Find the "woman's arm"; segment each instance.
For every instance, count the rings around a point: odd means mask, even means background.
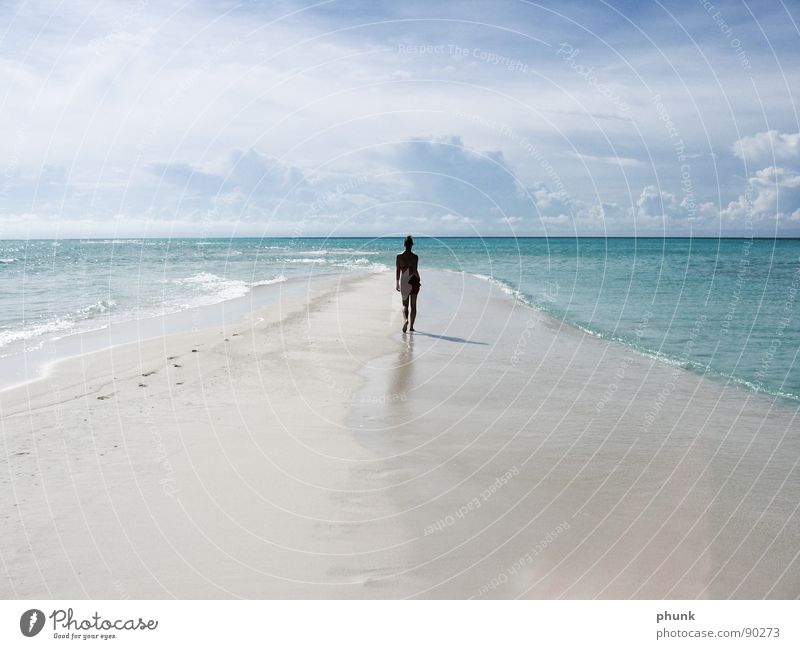
[[[400,288],[399,281],[401,272],[400,267],[400,257],[399,254],[396,258],[396,290],[400,292]]]

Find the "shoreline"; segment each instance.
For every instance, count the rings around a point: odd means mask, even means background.
[[[216,598],[473,598],[609,598],[796,597],[800,573],[792,540],[800,531],[794,494],[800,484],[800,442],[789,435],[800,410],[751,391],[713,381],[588,334],[520,304],[495,285],[465,275],[427,271],[416,334],[403,337],[392,273],[341,275],[304,283],[304,290],[264,306],[233,323],[131,343],[60,361],[46,378],[0,394],[8,472],[0,508],[6,532],[0,546],[5,572],[0,589],[2,598]],[[282,296],[286,283],[268,287]]]
[[[724,383],[732,382],[762,396],[779,399],[791,405],[800,404],[800,395],[784,392],[777,388],[769,387],[759,387],[751,380],[742,376],[737,376],[695,361],[677,358],[661,352],[638,347],[628,339],[593,330],[579,323],[561,317],[543,305],[534,301],[512,287],[504,280],[476,273],[469,273],[470,276],[499,286],[503,292],[526,307],[538,311],[555,321],[599,340],[617,344],[632,352],[693,373],[698,374],[709,380]],[[442,272],[460,274],[465,272],[443,269]]]
[[[581,329],[714,378],[739,382],[757,391],[800,402],[800,379],[789,340],[799,332],[790,316],[796,300],[800,271],[795,272],[797,241],[677,241],[607,242],[580,238],[568,241],[502,238],[481,243],[479,238],[457,237],[459,256],[453,257],[452,243],[426,242],[426,267],[470,272],[501,284],[519,299]],[[393,265],[393,239],[341,238],[260,239],[165,239],[118,241],[118,245],[79,245],[83,243],[113,243],[105,240],[64,241],[57,254],[49,241],[5,246],[15,263],[3,268],[10,285],[1,354],[11,355],[26,347],[37,348],[46,337],[63,337],[65,331],[101,327],[116,320],[125,320],[243,295],[260,280],[313,275],[318,271],[337,273]],[[27,379],[24,368],[9,370],[9,361],[0,361],[0,383],[7,385]],[[81,352],[78,346],[67,353],[32,351],[24,360],[30,364]],[[701,315],[709,317],[692,350],[687,351],[684,341]],[[663,261],[676,255],[687,262],[686,272]],[[109,345],[107,334],[87,334],[86,340],[105,337],[104,345]],[[619,259],[621,263],[608,265],[609,258]]]
[[[175,334],[186,334],[215,326],[232,325],[246,318],[255,311],[280,301],[282,291],[288,291],[290,296],[301,290],[309,281],[328,280],[338,275],[331,273],[318,276],[277,280],[252,286],[246,295],[222,300],[214,303],[198,305],[154,315],[148,315],[105,324],[82,331],[72,332],[43,341],[34,349],[18,351],[0,359],[0,392],[16,389],[46,378],[51,368],[61,362],[115,347],[131,344],[139,344],[149,340]]]
[[[192,332],[200,329],[231,324],[280,299],[281,290],[298,291],[305,284],[347,276],[340,273],[330,272],[316,275],[279,280],[265,284],[254,285],[246,295],[210,304],[194,306],[179,310],[112,323],[95,328],[63,335],[44,341],[35,349],[18,352],[0,359],[0,393],[22,387],[46,378],[51,367],[63,361],[122,345],[139,343],[167,335]],[[544,306],[531,300],[512,287],[504,280],[476,273],[446,269],[430,269],[435,273],[465,275],[496,286],[512,300],[549,318],[555,322],[602,341],[616,344],[634,353],[692,373],[722,385],[733,383],[757,395],[777,399],[791,407],[800,403],[800,396],[770,387],[759,387],[750,379],[725,372],[697,362],[678,358],[660,352],[638,347],[629,340],[589,329],[579,323],[564,319]],[[353,276],[360,275],[355,270]],[[339,237],[344,239],[357,237]]]

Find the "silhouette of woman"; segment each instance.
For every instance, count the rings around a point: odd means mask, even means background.
[[[396,290],[401,292],[404,318],[403,333],[410,327],[411,332],[415,331],[414,326],[416,315],[416,303],[421,284],[418,269],[418,256],[411,251],[414,242],[410,235],[404,239],[404,252],[396,256]],[[410,305],[410,323],[409,320],[409,303]]]

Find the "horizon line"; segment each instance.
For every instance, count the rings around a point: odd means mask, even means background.
[[[93,241],[97,240],[126,241],[167,239],[172,240],[211,240],[278,239],[292,240],[315,239],[357,239],[388,240],[403,239],[405,235],[392,235],[376,236],[354,235],[328,236],[323,235],[309,236],[277,235],[205,236],[144,236],[93,236],[85,237],[75,236],[53,237],[0,238],[0,241],[24,242],[29,241]],[[674,235],[514,235],[441,235],[414,235],[416,240],[431,239],[509,239],[513,240],[526,239],[653,239],[657,240],[676,239],[690,240],[695,239],[718,240],[800,240],[800,235],[752,236]]]

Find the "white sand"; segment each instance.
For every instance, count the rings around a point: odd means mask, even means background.
[[[234,324],[125,345],[60,362],[44,380],[0,393],[4,470],[0,475],[0,598],[263,598],[535,597],[594,598],[797,597],[800,593],[797,406],[699,376],[586,335],[523,307],[491,284],[466,276],[428,271],[420,298],[419,334],[403,337],[392,273],[326,280]]]

